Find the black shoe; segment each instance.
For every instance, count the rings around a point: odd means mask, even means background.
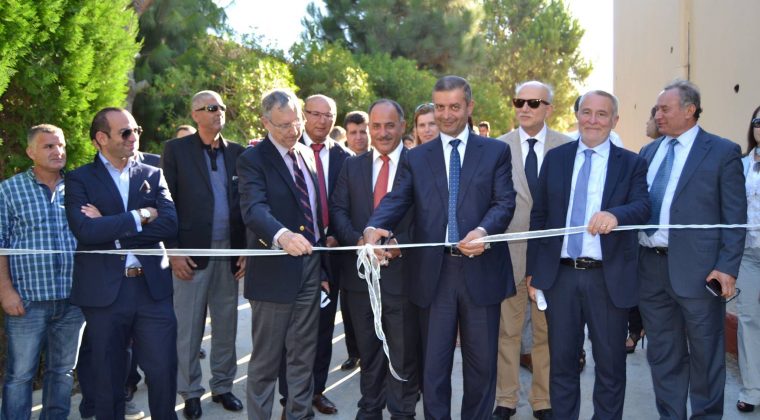
[[[185,401],[185,406],[183,410],[183,416],[187,419],[199,419],[202,415],[202,411],[200,403],[200,398],[190,398]]]
[[[212,401],[216,403],[221,403],[225,410],[232,411],[240,411],[243,409],[243,405],[241,401],[230,392],[212,396]]]
[[[552,409],[542,409],[540,410],[534,410],[533,413],[533,417],[539,420],[548,420],[553,419],[553,416]]]
[[[201,348],[200,347],[199,354],[199,359],[205,359],[207,354],[206,353],[205,349]]]
[[[744,402],[740,400],[738,400],[736,406],[738,411],[743,412],[753,412],[755,408],[755,405]]]
[[[358,357],[349,357],[341,366],[341,370],[345,371],[352,370],[359,366],[360,360]]]
[[[334,414],[338,412],[337,408],[332,401],[322,394],[315,394],[313,397],[313,405],[320,413],[329,415]]]
[[[507,407],[497,406],[494,411],[491,418],[493,420],[507,420],[516,414],[516,409]]]

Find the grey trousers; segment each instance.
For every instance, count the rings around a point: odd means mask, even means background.
[[[760,346],[760,248],[746,248],[743,256],[737,281],[737,287],[743,290],[737,298],[738,326],[739,368],[741,373],[742,385],[738,399],[744,402],[756,405],[760,404],[760,354],[758,350]]]
[[[177,345],[178,366],[177,391],[184,399],[201,397],[205,391],[201,384],[202,376],[199,358],[199,351],[205,329],[206,311],[207,305],[210,313],[212,334],[209,360],[211,373],[209,384],[212,393],[216,395],[231,391],[237,368],[236,350],[238,282],[233,276],[229,257],[210,258],[207,268],[200,270],[195,270],[193,279],[188,281],[173,278],[174,288],[174,309],[178,324]],[[229,249],[229,241],[212,241],[212,249]]]
[[[319,255],[313,254],[303,257],[303,270],[300,289],[294,302],[286,304],[253,300],[250,301],[251,307],[252,349],[249,363],[246,394],[248,418],[252,420],[271,419],[273,400],[283,349],[286,359],[286,377],[288,388],[288,395],[285,409],[288,420],[314,418],[312,406],[313,386],[313,369],[316,351],[319,314]]]

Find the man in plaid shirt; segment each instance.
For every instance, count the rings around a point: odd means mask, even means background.
[[[36,254],[32,251],[17,255],[0,255],[0,302],[5,313],[5,328],[8,340],[8,355],[2,403],[2,419],[30,419],[32,403],[32,381],[37,370],[41,351],[46,345],[43,407],[40,418],[68,418],[73,381],[72,370],[76,360],[78,340],[84,319],[79,308],[68,303],[72,280],[73,257],[76,241],[69,229],[64,209],[64,184],[62,171],[66,163],[65,141],[62,129],[44,123],[31,128],[28,134],[26,152],[34,164],[31,168],[0,183],[0,249],[56,250],[62,253]]]

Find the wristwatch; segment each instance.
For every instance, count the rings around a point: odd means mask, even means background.
[[[143,225],[147,224],[150,219],[151,215],[149,211],[145,208],[141,208],[138,212],[141,219],[141,224]]]

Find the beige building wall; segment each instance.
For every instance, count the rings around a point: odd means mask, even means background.
[[[676,78],[688,79],[695,83],[701,90],[703,113],[699,121],[700,126],[708,131],[735,141],[745,150],[747,131],[752,111],[760,104],[760,25],[756,24],[760,12],[760,0],[615,0],[613,13],[614,25],[614,92],[620,100],[620,120],[616,129],[629,149],[637,151],[650,140],[645,135],[644,129],[650,110],[663,86]]]

